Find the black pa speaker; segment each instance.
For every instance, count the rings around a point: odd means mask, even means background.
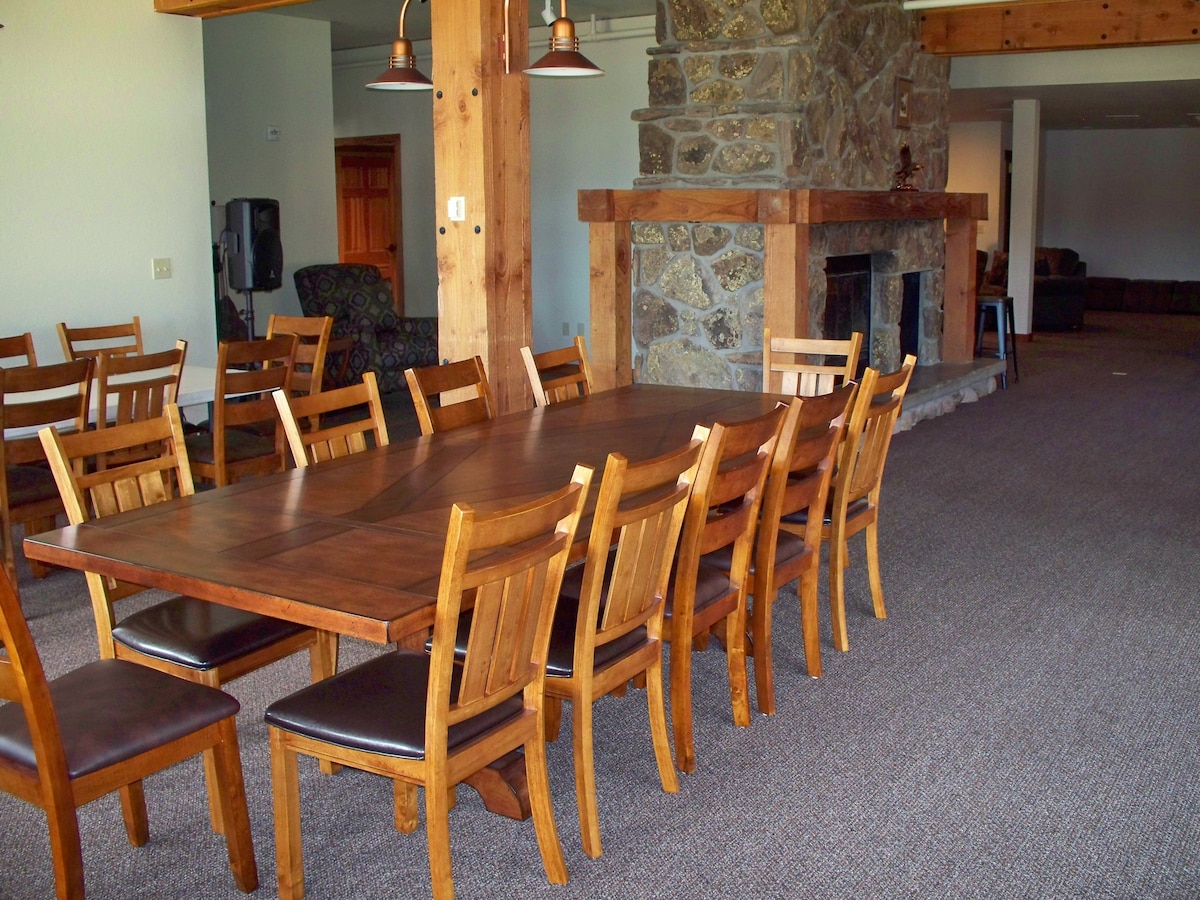
[[[241,291],[272,291],[280,288],[282,284],[283,255],[280,234],[279,202],[275,200],[260,198],[237,198],[226,203],[226,226],[229,236],[227,244],[228,278],[230,288]]]

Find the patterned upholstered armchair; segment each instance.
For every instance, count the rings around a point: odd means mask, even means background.
[[[334,321],[332,337],[349,337],[355,340],[346,372],[346,384],[358,383],[366,370],[376,373],[381,393],[407,389],[403,372],[407,367],[433,365],[438,362],[437,337],[437,318],[402,318],[395,315],[390,284],[382,278],[377,267],[357,264],[319,264],[301,268],[293,274],[302,310],[308,316],[331,316]]]

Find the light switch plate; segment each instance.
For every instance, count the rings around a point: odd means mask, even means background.
[[[168,279],[172,277],[171,262],[171,258],[154,258],[152,261],[152,276],[154,280],[164,279]]]

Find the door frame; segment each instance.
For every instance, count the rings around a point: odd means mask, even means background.
[[[391,279],[394,305],[398,316],[404,316],[405,301],[404,260],[401,148],[401,134],[393,134],[335,138],[335,174],[339,255],[340,261],[343,238],[341,183],[337,176],[338,168],[336,157],[342,152],[377,152],[391,147],[393,167],[393,214],[396,249],[394,256],[394,275]]]

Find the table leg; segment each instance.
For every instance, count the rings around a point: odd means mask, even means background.
[[[527,820],[531,815],[524,756],[521,750],[517,749],[509,753],[467,778],[463,782],[477,791],[489,811],[518,820]]]

